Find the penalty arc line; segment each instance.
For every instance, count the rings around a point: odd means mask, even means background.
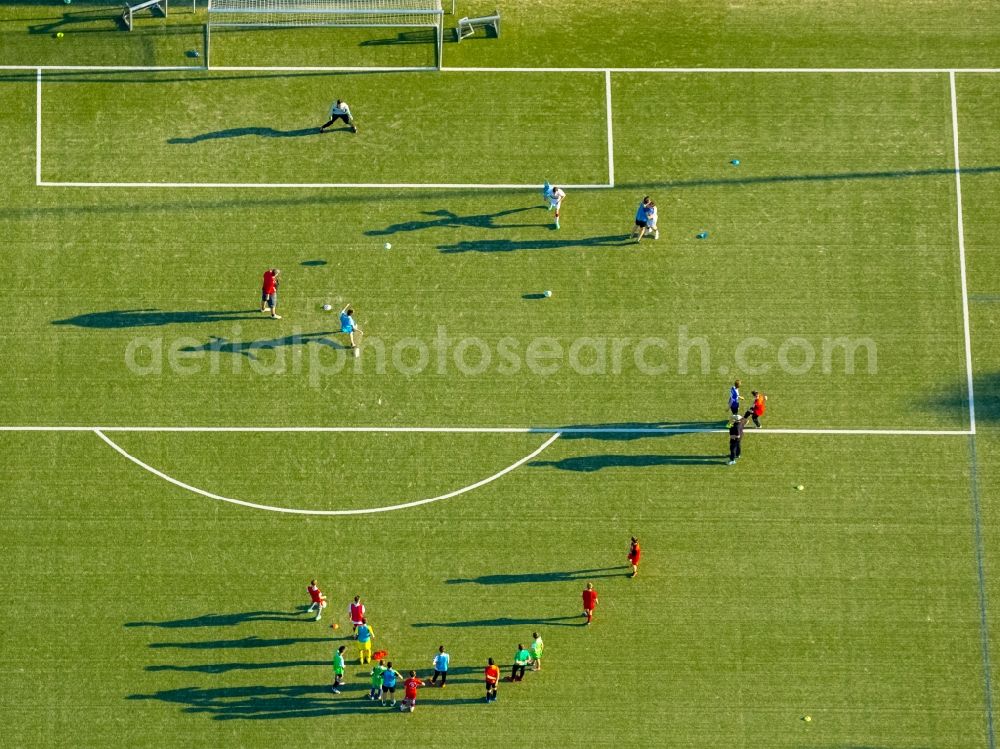
[[[336,516],[370,514],[400,510],[428,504],[460,495],[481,487],[498,479],[538,456],[562,435],[559,431],[553,434],[539,447],[529,454],[491,476],[469,485],[438,496],[394,505],[372,508],[340,510],[316,510],[269,506],[222,496],[182,482],[145,463],[127,452],[99,429],[92,429],[93,433],[122,456],[154,475],[180,488],[208,498],[254,509],[295,515]]]

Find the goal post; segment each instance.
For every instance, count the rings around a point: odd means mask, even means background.
[[[444,11],[441,0],[208,0],[205,36],[206,52],[206,67],[210,67],[211,31],[218,28],[270,29],[291,28],[379,28],[434,29],[436,69],[443,65]]]

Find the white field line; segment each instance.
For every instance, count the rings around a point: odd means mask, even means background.
[[[608,160],[608,165],[609,173],[608,177],[609,187],[614,187],[615,183],[613,129],[612,104],[611,75],[611,70],[605,70],[606,119]]]
[[[840,74],[939,74],[953,71],[961,73],[1000,73],[1000,68],[901,68],[897,67],[867,68],[809,67],[487,67],[443,66],[441,72],[552,73],[580,73],[609,71],[615,73],[687,74],[692,73],[725,73]]]
[[[226,188],[269,189],[314,189],[337,188],[372,189],[444,189],[467,190],[498,190],[502,189],[539,191],[541,184],[441,183],[240,183],[182,182],[94,182],[72,181],[61,182],[43,181],[38,183],[39,187],[98,188],[203,188],[209,189]],[[562,187],[575,190],[586,190],[609,189],[609,184],[565,184],[559,183]]]
[[[956,68],[916,67],[865,67],[851,68],[829,67],[490,67],[443,66],[439,72],[581,73],[598,73],[606,71],[617,73],[727,73],[848,74],[939,74],[952,72],[966,74],[1000,74],[1000,68],[990,67]],[[35,70],[58,71],[127,72],[215,72],[407,72],[421,72],[438,70],[433,67],[373,67],[317,66],[231,66],[206,68],[202,66],[112,66],[90,65],[0,65],[0,71],[31,71]]]
[[[970,432],[976,434],[976,422],[970,325],[964,232],[964,224],[959,153],[959,139],[955,71],[950,71],[949,75],[955,175],[957,220],[957,228],[959,247],[960,274],[964,333],[965,357],[966,361]]]
[[[77,65],[0,65],[0,71],[38,70],[43,71],[79,71],[102,72],[158,72],[201,71],[206,69],[202,66],[113,66]]]
[[[363,73],[386,72],[436,72],[438,68],[431,66],[347,66],[277,67],[255,66],[242,67],[238,66],[213,66],[209,68],[193,68],[194,70],[212,72],[352,72]]]
[[[133,432],[174,433],[400,433],[491,434],[631,435],[712,434],[727,433],[725,427],[488,427],[360,426],[289,426],[285,427],[237,426],[80,426],[2,425],[0,432],[76,432],[129,433]],[[967,436],[973,433],[968,430],[896,429],[845,428],[766,428],[746,430],[746,434],[873,436]]]
[[[350,183],[254,183],[232,182],[156,182],[150,181],[128,182],[56,181],[41,180],[42,160],[41,84],[43,68],[37,66],[36,121],[36,187],[96,188],[113,188],[124,189],[149,188],[190,189],[194,188],[217,189],[245,188],[250,189],[398,189],[402,190],[419,189],[488,190],[538,190],[539,184],[509,183]],[[613,187],[613,148],[611,131],[610,72],[604,71],[606,75],[609,163],[610,184],[566,184],[561,186],[573,190],[595,190]],[[225,70],[277,70],[270,68],[213,68],[214,71]],[[363,69],[358,70],[388,70],[397,71],[408,70],[401,68],[381,68]]]
[[[41,176],[42,170],[42,71],[40,67],[36,74],[36,161],[35,168],[36,186],[39,186],[42,182]]]
[[[559,432],[554,433],[538,448],[526,456],[496,473],[475,483],[439,496],[394,505],[370,508],[338,510],[316,510],[269,506],[226,497],[206,491],[177,480],[158,470],[131,455],[109,438],[100,429],[92,429],[94,433],[117,452],[132,462],[160,478],[183,489],[208,498],[260,510],[299,515],[337,516],[371,514],[406,509],[447,499],[463,494],[483,486],[498,479],[536,457],[561,436]]]

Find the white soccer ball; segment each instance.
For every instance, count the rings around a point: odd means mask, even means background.
[[[324,311],[328,311],[332,310],[332,306],[329,304],[325,304],[321,307]]]
[[[391,243],[387,242],[384,245],[384,249],[389,250],[393,247],[392,246]]]

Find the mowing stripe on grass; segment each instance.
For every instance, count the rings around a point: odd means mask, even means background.
[[[980,637],[986,717],[987,743],[988,749],[996,749],[993,709],[989,628],[985,576],[985,555],[982,532],[981,508],[977,461],[976,434],[969,434],[970,500],[973,518],[974,544],[977,571]]]
[[[967,283],[959,146],[958,115],[955,71],[949,71],[950,101],[952,124],[956,197],[956,208],[965,352],[966,361],[969,417],[970,422],[969,449],[970,496],[972,514],[977,577],[981,655],[982,660],[987,742],[988,749],[996,749],[996,744],[993,711],[990,641],[985,574],[985,555],[982,531],[982,519],[978,472],[975,408],[969,310],[969,299]]]
[[[167,71],[214,72],[423,72],[427,71],[450,72],[501,72],[568,73],[572,72],[671,73],[794,73],[813,74],[817,73],[876,74],[907,74],[962,73],[993,74],[1000,73],[1000,68],[916,68],[894,67],[869,68],[809,67],[491,67],[445,66],[440,69],[429,67],[412,67],[280,66],[226,66],[207,68],[203,66],[130,66],[86,65],[0,65],[0,70],[19,70],[137,72]]]
[[[269,506],[222,496],[203,490],[175,479],[147,464],[127,452],[104,434],[99,428],[90,430],[117,452],[132,462],[165,481],[204,497],[256,509],[289,514],[330,516],[371,514],[406,509],[447,499],[466,493],[492,482],[535,458],[561,436],[560,432],[554,433],[538,448],[526,456],[496,473],[475,483],[438,496],[394,505],[370,508],[343,510],[315,510]]]

